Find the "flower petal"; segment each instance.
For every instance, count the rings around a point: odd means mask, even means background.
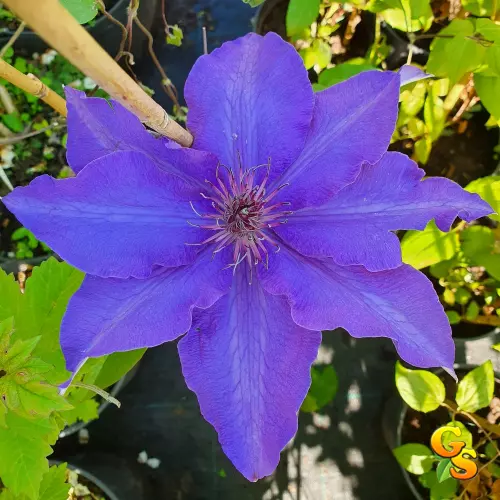
[[[270,293],[287,296],[292,309],[292,317],[299,326],[313,330],[329,330],[339,327],[345,328],[353,337],[387,337],[392,339],[401,357],[410,364],[424,368],[440,366],[453,370],[454,348],[450,325],[431,283],[424,275],[409,266],[405,265],[393,270],[372,273],[360,266],[337,266],[332,259],[317,259],[307,258],[284,246],[279,253],[270,255],[268,270],[261,268],[259,273],[263,288]]]
[[[183,371],[188,387],[197,394],[202,414],[215,428],[224,451],[239,471],[248,479],[254,481],[272,473],[278,464],[280,452],[294,435],[297,429],[297,413],[310,385],[310,367],[318,352],[321,336],[318,331],[308,331],[296,325],[290,317],[290,308],[284,298],[267,294],[256,280],[249,286],[246,265],[240,265],[237,271],[231,291],[211,308],[194,314],[193,328],[178,344]]]
[[[424,229],[429,221],[435,219],[440,230],[447,231],[457,216],[468,222],[491,213],[492,208],[477,195],[469,193],[448,179],[432,177],[422,181],[424,172],[404,154],[393,152],[385,154],[376,165],[365,164],[355,182],[347,186],[321,207],[309,207],[298,211],[288,217],[288,224],[274,228],[283,238],[304,255],[332,257],[337,264],[346,265],[361,264],[371,271],[377,271],[395,268],[402,264],[399,239],[389,231],[403,229]]]
[[[56,180],[46,175],[36,178],[29,186],[17,188],[3,199],[6,205],[26,227],[72,265],[88,273],[104,277],[132,277],[143,278],[149,276],[154,265],[172,267],[187,264],[195,258],[195,247],[187,246],[186,242],[199,242],[203,237],[202,230],[190,226],[185,220],[194,216],[189,203],[177,200],[177,179],[157,168],[146,156],[136,152],[118,152],[95,160],[75,178]]]
[[[151,347],[176,338],[191,328],[192,311],[194,307],[205,308],[212,306],[230,287],[232,276],[230,270],[222,271],[223,264],[220,258],[213,258],[210,251],[202,252],[193,264],[177,268],[159,268],[149,278],[141,280],[132,278],[127,279],[105,278],[86,276],[82,285],[71,299],[62,324],[61,335],[61,344],[66,360],[68,370],[74,371],[84,359],[143,347]]]
[[[356,179],[363,162],[376,163],[386,151],[395,127],[398,110],[400,79],[399,74],[391,72],[366,71],[316,94],[316,100],[311,128],[301,155],[276,183],[291,183],[280,195],[281,199],[293,202],[294,209],[312,205],[321,205],[342,188]]]
[[[402,86],[419,81],[420,80],[433,77],[433,75],[426,73],[417,67],[410,65],[403,65],[398,72],[400,76],[400,85]]]
[[[185,181],[186,185],[179,183],[179,188],[193,194],[198,195],[200,187],[204,187],[203,181],[206,176],[216,169],[217,159],[209,153],[188,148],[182,148],[174,142],[164,137],[155,139],[145,128],[137,117],[113,99],[109,102],[101,98],[89,98],[81,91],[65,87],[68,109],[68,128],[67,157],[69,165],[78,174],[87,164],[103,156],[120,151],[137,151],[145,154],[162,169]]]
[[[235,41],[226,43],[208,55],[200,57],[195,64],[186,82],[185,95],[189,110],[188,117],[188,127],[194,136],[194,147],[214,153],[224,165],[234,169],[239,166],[239,155],[244,169],[267,163],[270,157],[272,166],[271,176],[277,176],[297,158],[304,144],[310,124],[314,99],[312,88],[301,58],[292,46],[273,33],[264,36],[249,34]]]

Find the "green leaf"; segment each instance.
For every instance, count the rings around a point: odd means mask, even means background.
[[[458,481],[454,478],[450,478],[440,483],[437,477],[436,471],[432,470],[420,476],[419,481],[424,487],[430,489],[430,500],[449,500],[454,498],[459,485]]]
[[[423,268],[451,258],[455,255],[459,247],[458,235],[454,232],[450,232],[446,233],[439,230],[432,220],[427,226],[424,231],[408,231],[403,238],[401,244],[403,262],[412,266],[417,269]]]
[[[135,366],[142,357],[146,351],[146,348],[123,352],[119,352],[108,355],[94,382],[95,385],[104,389],[112,385],[122,378],[125,374]]]
[[[61,4],[67,9],[80,24],[84,24],[90,21],[96,17],[98,12],[97,4],[95,0],[60,0]]]
[[[432,140],[429,136],[425,136],[414,143],[415,160],[424,165],[426,164],[429,158],[432,147]]]
[[[18,284],[12,274],[8,275],[0,268],[0,321],[12,317],[17,317],[19,312],[22,295]]]
[[[265,0],[243,0],[243,2],[248,4],[252,7],[256,7],[262,4]]]
[[[446,112],[444,108],[444,102],[440,97],[434,96],[432,91],[430,91],[425,101],[424,110],[424,118],[427,131],[429,132],[431,141],[437,140],[441,134],[445,126],[446,118]]]
[[[50,424],[49,420],[32,419],[28,420],[21,417],[10,411],[6,417],[8,429],[0,427],[0,476],[4,485],[16,495],[24,495],[33,500],[37,499],[43,475],[49,470],[47,456],[53,452],[50,444],[53,444],[52,438],[54,434],[54,424]],[[52,432],[46,432],[52,426]],[[56,428],[56,433],[60,429]]]
[[[475,32],[474,23],[468,19],[455,19],[446,27],[440,31],[440,35],[448,36],[453,34],[453,38],[435,38],[431,45],[431,50],[426,69],[426,71],[438,76],[448,77],[452,86],[458,82],[465,74],[478,68],[482,63],[484,59],[486,51],[485,47],[476,41],[471,39]]]
[[[451,326],[452,325],[460,323],[461,319],[461,317],[457,312],[452,310],[453,311],[446,311],[446,315]]]
[[[391,8],[382,12],[382,16],[386,22],[396,29],[406,32],[412,32],[422,30],[427,30],[431,25],[433,16],[429,0],[385,0],[385,4]]]
[[[500,26],[491,20],[489,19],[476,19],[476,28],[477,32],[490,42],[494,44],[487,44],[486,49],[486,64],[487,66],[484,70],[485,75],[494,76],[492,75],[500,76]],[[500,12],[500,6],[497,2],[498,7],[497,12]],[[484,0],[490,3],[491,0]]]
[[[468,448],[472,448],[473,440],[473,436],[463,423],[458,421],[453,421],[446,424],[447,427],[455,427],[460,429],[461,434],[458,438],[454,433],[449,432],[444,433],[443,436],[442,442],[446,449],[451,449],[448,443],[455,441],[464,442]]]
[[[427,413],[438,408],[445,398],[445,388],[443,382],[433,373],[423,370],[414,370],[406,369],[401,363],[397,362],[395,379],[397,388],[404,401],[413,409]]]
[[[475,259],[478,254],[492,252],[495,241],[495,237],[493,232],[490,228],[483,226],[470,226],[463,230],[460,235],[461,243],[462,241],[461,247],[462,251],[466,257],[476,264]]]
[[[469,12],[476,16],[481,17],[490,17],[493,13],[493,5],[495,4],[498,6],[494,0],[461,0],[462,5],[465,11]]]
[[[374,66],[367,64],[353,64],[352,61],[339,64],[332,68],[327,69],[319,73],[318,82],[323,88],[327,88],[338,83],[343,81],[364,71],[373,70],[377,70]]]
[[[79,287],[83,279],[84,274],[64,262],[60,262],[52,257],[39,266],[34,268],[31,276],[26,283],[24,298],[25,306],[24,314],[19,318],[20,322],[16,324],[17,327],[15,337],[25,339],[34,336],[41,336],[40,341],[34,353],[38,357],[54,366],[56,370],[52,383],[59,383],[67,379],[68,373],[65,369],[65,363],[60,346],[59,339],[60,326],[70,298]]]
[[[11,342],[11,336],[14,329],[12,319],[0,322],[0,368],[2,375],[0,379],[0,393],[2,401],[0,404],[4,405],[9,409],[27,417],[40,416],[48,416],[54,411],[66,410],[72,408],[60,394],[59,396],[58,387],[47,385],[43,376],[52,370],[51,365],[31,356],[40,339],[37,337],[24,341]]]
[[[450,470],[453,464],[452,463],[450,459],[444,459],[439,462],[437,466],[436,471],[437,478],[440,483],[450,478],[451,477]]]
[[[479,194],[481,198],[491,205],[494,212],[500,212],[500,176],[490,176],[475,180],[466,186],[466,191]],[[500,215],[494,214],[488,217],[500,222]]]
[[[23,123],[18,114],[14,112],[14,113],[7,114],[3,114],[2,113],[1,118],[3,122],[8,128],[14,132],[18,133],[23,131],[24,127]]]
[[[491,360],[488,360],[483,364],[469,372],[459,383],[457,388],[456,401],[460,410],[473,413],[482,408],[487,407],[493,398],[494,390],[494,372]]]
[[[314,366],[311,369],[311,373],[312,383],[307,395],[300,409],[305,412],[313,412],[322,408],[332,401],[338,389],[338,382],[337,375],[332,365],[329,365],[322,369]]]
[[[471,293],[466,289],[464,288],[457,288],[455,292],[455,300],[458,304],[462,305],[466,305],[469,301],[471,297]]]
[[[64,419],[67,426],[74,424],[78,421],[82,421],[86,423],[91,421],[97,419],[99,416],[98,412],[99,404],[96,400],[92,399],[88,399],[83,401],[82,401],[75,404],[73,409],[61,413],[61,417]]]
[[[166,39],[167,44],[176,46],[180,47],[182,44],[183,36],[183,32],[181,28],[176,24],[174,25],[170,25],[169,27],[171,31],[168,31]]]
[[[492,345],[492,348],[497,351],[500,352],[500,343]]]
[[[423,474],[431,470],[435,459],[433,452],[426,446],[422,444],[412,443],[408,443],[393,449],[393,453],[401,466],[409,472],[418,475]]]
[[[311,25],[315,21],[319,14],[320,6],[320,0],[290,0],[286,16],[286,23],[287,35],[292,36],[298,34],[303,30]]]
[[[44,474],[40,486],[39,496],[37,500],[68,500],[68,493],[71,486],[66,481],[66,463],[64,463],[59,465],[50,467],[49,471]]]
[[[320,69],[324,69],[330,62],[332,55],[330,46],[322,40],[315,39],[309,48],[304,49],[300,51],[300,53],[304,61],[305,69],[309,69],[317,65]]]
[[[405,114],[409,116],[414,117],[420,112],[424,105],[425,99],[427,92],[427,86],[426,82],[417,82],[412,89],[406,89],[402,91],[400,95],[401,109]]]
[[[472,300],[468,306],[466,312],[465,316],[468,321],[474,321],[477,317],[479,314],[480,310],[479,306],[476,301]]]
[[[500,94],[500,76],[484,76],[480,73],[474,74],[474,83],[477,93],[486,109],[496,120],[500,120],[500,99],[497,98]]]

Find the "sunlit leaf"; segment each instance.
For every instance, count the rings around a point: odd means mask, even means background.
[[[323,88],[327,88],[333,85],[346,80],[351,77],[364,71],[373,70],[377,69],[373,66],[365,63],[363,64],[354,64],[351,62],[339,64],[332,68],[327,69],[319,73],[318,82]]]
[[[66,481],[66,463],[52,466],[43,476],[40,487],[38,500],[68,500],[68,493],[71,486]]]
[[[487,407],[493,398],[494,390],[494,372],[491,360],[489,360],[484,363],[470,372],[459,382],[456,397],[456,401],[460,410],[473,413],[482,408]]]
[[[411,370],[404,367],[401,363],[397,362],[395,379],[397,388],[404,401],[412,408],[418,411],[429,412],[438,408],[445,398],[445,388],[443,382],[434,374],[428,371],[422,370]]]
[[[415,443],[408,443],[393,449],[393,453],[396,458],[402,467],[411,473],[419,475],[423,474],[431,470],[436,459],[432,451],[426,445]]]
[[[500,212],[500,176],[490,176],[475,180],[468,184],[465,189],[470,192],[479,194],[485,201],[491,205],[492,209],[496,212]],[[496,221],[500,221],[500,216],[496,214],[488,216]]]
[[[286,16],[286,21],[287,35],[292,36],[299,33],[313,23],[319,15],[320,5],[320,0],[290,0]]]
[[[443,232],[438,229],[433,220],[427,226],[424,231],[408,231],[402,240],[401,245],[403,262],[412,266],[417,269],[420,269],[442,261],[447,260],[454,256],[459,247],[458,235],[453,232]]]
[[[305,412],[313,412],[322,408],[332,401],[337,391],[338,385],[337,375],[332,365],[329,365],[321,369],[315,366],[312,367],[311,371],[312,383],[307,395],[300,409]]]
[[[73,16],[80,24],[84,24],[90,21],[95,18],[98,12],[97,4],[96,0],[59,0],[62,4]]]

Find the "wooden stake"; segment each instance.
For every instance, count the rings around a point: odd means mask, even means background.
[[[165,110],[149,96],[87,32],[61,4],[58,0],[3,0],[6,5],[50,45],[101,87],[112,97],[137,116],[140,120],[160,134],[169,137],[183,146],[190,147],[193,141],[192,135],[169,117]]]
[[[41,99],[59,113],[66,117],[67,114],[66,103],[64,99],[52,90],[50,89],[32,74],[26,75],[16,69],[0,58],[0,76],[14,85],[31,94]]]

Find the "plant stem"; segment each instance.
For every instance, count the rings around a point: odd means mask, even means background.
[[[0,83],[0,100],[7,114],[11,114],[13,113],[18,114],[18,111],[9,93],[6,88],[2,85]]]
[[[24,30],[26,24],[23,20],[21,23],[7,43],[4,45],[0,51],[0,59],[3,58],[8,49],[12,46]]]
[[[134,114],[143,122],[157,132],[172,139],[182,145],[188,147],[192,144],[193,138],[191,134],[169,117],[165,110],[146,93],[91,36],[73,17],[62,5],[58,0],[44,0],[41,8],[39,0],[5,0],[6,5],[21,18],[49,44],[85,74],[93,80],[112,97]]]
[[[31,94],[41,99],[59,113],[64,116],[67,116],[66,104],[65,100],[45,85],[33,75],[25,75],[4,61],[0,59],[0,77],[2,77],[14,85]]]
[[[99,395],[104,399],[109,402],[116,405],[119,409],[121,407],[121,403],[115,398],[105,391],[96,386],[83,383],[84,382],[72,382],[71,385],[75,387],[79,387],[85,389],[86,389]]]
[[[5,138],[0,138],[0,145],[7,145],[16,143],[24,140],[41,134],[47,131],[63,126],[63,124],[56,122],[52,124],[41,129],[26,133],[16,135]]]
[[[472,422],[491,433],[500,438],[500,425],[490,423],[485,419],[475,414],[467,413],[468,412],[459,411],[456,403],[447,399],[443,402],[454,411],[459,413],[469,418]]]

